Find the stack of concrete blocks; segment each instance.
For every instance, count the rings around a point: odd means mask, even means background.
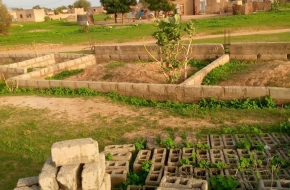
[[[165,148],[157,148],[155,149],[154,150],[152,160],[152,164],[149,172],[145,181],[145,184],[148,185],[158,186],[159,185],[164,172],[164,166],[166,162],[165,162],[167,157],[167,153]]]
[[[40,189],[38,180],[38,176],[34,176],[32,177],[22,178],[18,180],[16,188],[13,189],[15,190],[38,190]]]
[[[214,149],[223,149],[224,147],[224,145],[223,140],[221,135],[213,134],[211,134],[210,137],[211,148]]]
[[[4,54],[0,54],[0,65],[5,65],[13,63],[20,62],[30,59],[37,57],[37,56],[36,54],[25,54],[11,53],[9,53]],[[44,54],[39,54],[38,56],[42,56],[46,55]]]
[[[164,176],[161,181],[160,184],[160,186],[156,189],[159,190],[188,190],[192,189],[207,190],[208,188],[208,182],[204,180],[198,180],[191,178],[173,177],[168,176]]]
[[[167,166],[178,166],[180,162],[182,154],[182,150],[180,149],[170,149],[169,152],[168,160],[167,162]]]
[[[141,172],[142,170],[142,165],[143,167],[142,163],[145,162],[149,161],[151,158],[151,150],[140,150],[137,155],[135,160],[133,164],[133,172],[138,173],[136,172]]]
[[[52,157],[47,159],[45,163],[39,176],[39,183],[42,190],[48,190],[69,189],[74,190],[78,189],[87,190],[110,190],[111,188],[110,176],[105,173],[105,154],[99,153],[98,144],[97,142],[90,138],[80,139],[57,142],[52,145],[51,152]]]
[[[135,152],[135,145],[131,144],[126,144],[124,145],[113,145],[105,146],[104,150],[104,154],[111,154],[112,156],[112,161],[107,161],[106,164],[106,173],[110,174],[111,180],[111,185],[113,188],[117,187],[126,181],[128,172],[129,172],[129,162],[130,162],[132,158],[132,154],[136,153]]]
[[[236,147],[236,143],[233,135],[229,134],[222,134],[223,144],[224,142],[224,147],[227,149],[235,149]]]
[[[260,137],[262,141],[263,144],[268,146],[269,147],[273,148],[271,149],[276,148],[277,144],[278,144],[270,134],[266,133],[262,134],[261,133]]]

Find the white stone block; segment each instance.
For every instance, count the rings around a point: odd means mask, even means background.
[[[52,160],[55,162],[56,166],[62,166],[75,164],[86,163],[91,163],[98,162],[99,160],[99,154],[98,143],[92,139],[90,138],[86,138],[84,139],[69,140],[67,141],[57,142],[53,144],[51,150]]]
[[[101,165],[98,163],[87,163],[89,164],[85,164],[82,173],[82,189],[85,190],[90,190],[99,189],[101,186],[103,180],[102,176],[104,176]]]
[[[39,184],[42,190],[58,190],[59,188],[58,184],[56,180],[56,176],[57,176],[58,169],[55,165],[50,156],[50,158],[47,159],[44,165],[40,174],[39,175]]]
[[[40,184],[38,182],[38,178],[39,180],[38,176],[34,176],[32,177],[22,178],[18,180],[17,185],[17,187],[21,187],[30,186],[36,185]]]
[[[80,165],[69,165],[61,167],[57,176],[57,181],[62,185],[60,185],[62,189],[76,190],[81,187],[81,169]]]
[[[13,189],[15,190],[40,190],[40,187],[35,185],[34,186],[28,187],[29,186],[21,187],[17,187]]]
[[[106,190],[111,190],[111,178],[109,174],[105,173],[103,180],[103,182],[105,185]]]

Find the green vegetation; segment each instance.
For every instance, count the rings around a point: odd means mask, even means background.
[[[239,186],[240,182],[236,179],[231,176],[225,176],[217,175],[219,176],[210,177],[209,180],[213,190],[231,190],[235,189]]]
[[[38,43],[46,43],[65,44],[65,45],[86,43],[88,40],[88,34],[82,30],[82,27],[78,26],[76,22],[52,21],[51,22],[33,23],[20,23],[14,24],[11,28],[9,38],[4,36],[0,36],[1,46],[16,45]],[[260,12],[250,15],[238,15],[215,18],[211,18],[194,21],[196,30],[196,34],[202,33],[206,35],[217,34],[223,34],[224,28],[230,28],[233,32],[241,30],[245,31],[276,29],[290,28],[289,16],[290,10],[283,10],[279,11]],[[90,26],[89,30],[97,44],[108,42],[123,42],[141,40],[144,36],[145,40],[154,38],[151,37],[156,30],[155,24],[138,24],[138,26],[131,24],[124,24],[122,25],[114,25],[110,28],[106,26]],[[249,42],[289,41],[289,33],[252,35],[248,36],[232,37],[230,41],[234,42],[241,41],[239,42],[251,41]],[[193,40],[193,43],[223,43],[223,38],[217,39]],[[101,20],[105,19],[101,15]]]
[[[60,73],[55,75],[55,76],[44,78],[47,80],[62,80],[71,76],[77,75],[78,74],[84,71],[84,69],[79,69],[75,70],[72,70],[64,71]]]
[[[241,62],[233,60],[226,64],[218,67],[212,70],[204,79],[202,84],[207,85],[215,85],[222,81],[227,80],[234,77],[237,74],[245,72],[248,68],[247,66],[251,64],[255,64],[255,62]]]

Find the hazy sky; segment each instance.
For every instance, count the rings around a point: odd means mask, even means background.
[[[34,6],[36,5],[40,5],[42,7],[53,8],[51,9],[56,8],[64,5],[65,6],[71,5],[77,0],[3,0],[3,2],[8,8],[15,7],[26,9],[30,9]],[[100,6],[100,0],[87,0],[90,1],[92,6]]]

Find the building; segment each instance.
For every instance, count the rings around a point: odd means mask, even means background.
[[[105,13],[103,7],[104,6],[95,6],[97,7],[93,7],[89,8],[88,13],[91,14],[95,15],[96,14],[101,14]]]
[[[17,21],[20,22],[42,22],[44,21],[45,13],[44,9],[30,9],[28,10],[17,10],[16,13]]]

